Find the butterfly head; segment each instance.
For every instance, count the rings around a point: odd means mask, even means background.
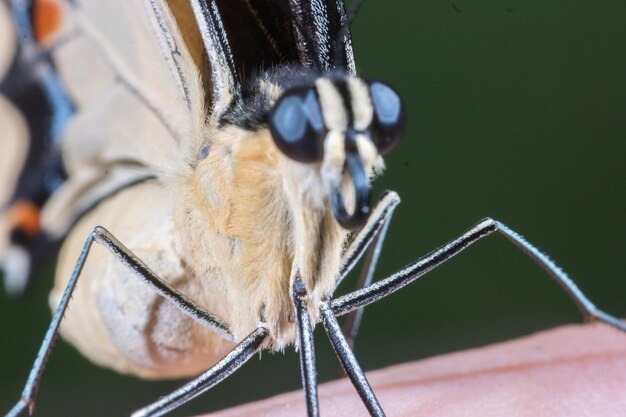
[[[382,166],[382,156],[394,148],[404,127],[405,115],[401,99],[395,91],[384,83],[351,76],[331,74],[317,78],[310,83],[289,88],[284,91],[273,105],[267,121],[274,143],[281,152],[291,160],[304,164],[319,164],[321,174],[329,189],[331,205],[335,216],[340,225],[349,230],[356,230],[364,225],[370,212],[370,177],[373,171]]]

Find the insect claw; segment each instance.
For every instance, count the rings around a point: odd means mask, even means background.
[[[296,275],[293,286],[293,292],[294,298],[296,297],[303,298],[307,296],[308,292],[301,278],[301,276],[299,272]]]

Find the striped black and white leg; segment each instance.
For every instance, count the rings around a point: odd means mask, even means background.
[[[371,284],[390,222],[395,209],[400,202],[398,194],[392,191],[387,191],[381,198],[365,226],[358,232],[345,252],[337,286],[353,268],[365,252],[366,256],[355,290],[363,288]],[[358,333],[364,310],[360,308],[350,313],[344,323],[343,333],[350,347],[353,348],[355,339]]]
[[[96,227],[86,240],[84,244],[71,276],[65,289],[60,302],[52,318],[32,367],[20,399],[5,417],[16,417],[27,409],[32,415],[35,405],[35,399],[44,369],[59,331],[59,327],[67,309],[70,300],[93,243],[99,243],[109,250],[114,256],[157,292],[173,304],[184,313],[202,325],[232,341],[233,337],[227,325],[216,317],[170,286],[152,271],[136,256],[116,239],[112,234],[102,227]]]
[[[313,328],[307,307],[307,291],[299,276],[297,276],[294,283],[293,294],[293,300],[295,307],[297,319],[298,345],[300,353],[301,377],[306,400],[308,417],[319,417],[319,408],[317,378],[317,372],[313,332]]]
[[[351,381],[371,416],[381,417],[386,415],[385,414],[369,384],[366,377],[355,356],[348,341],[343,334],[333,311],[328,302],[323,302],[320,308],[323,324],[333,348],[336,353],[345,372]]]
[[[497,232],[503,235],[526,254],[549,274],[572,300],[587,320],[599,320],[620,330],[626,332],[626,324],[614,317],[598,309],[582,292],[568,275],[546,255],[531,244],[523,237],[498,221],[488,218],[477,224],[461,236],[420,258],[394,274],[367,287],[345,295],[331,301],[331,307],[336,315],[345,314],[363,307],[397,291],[453,257],[471,245],[483,238]]]
[[[268,332],[265,327],[260,326],[244,339],[229,353],[225,357],[204,373],[186,384],[177,390],[155,402],[133,413],[131,417],[157,417],[165,414],[184,404],[194,398],[202,394],[229,376],[237,370],[251,358],[260,348],[268,336]]]

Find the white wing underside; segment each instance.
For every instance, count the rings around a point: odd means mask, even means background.
[[[43,212],[43,227],[52,235],[63,236],[77,216],[98,201],[125,186],[144,178],[177,175],[185,170],[192,142],[199,137],[204,120],[203,93],[199,75],[166,4],[161,0],[78,0],[66,4],[66,18],[61,33],[53,47],[53,57],[61,79],[76,107],[76,112],[69,124],[62,142],[64,163],[68,172],[68,180],[46,205]]]

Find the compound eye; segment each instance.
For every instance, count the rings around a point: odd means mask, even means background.
[[[327,133],[324,123],[318,98],[316,92],[310,88],[287,91],[276,103],[269,116],[269,126],[274,141],[278,148],[289,158],[304,163],[322,162],[323,157],[324,139]]]
[[[405,120],[405,115],[403,106],[400,98],[396,92],[388,86],[379,82],[372,82],[370,85],[370,93],[372,102],[374,109],[374,123],[372,131],[374,142],[380,154],[386,154],[395,147],[404,128]]]

